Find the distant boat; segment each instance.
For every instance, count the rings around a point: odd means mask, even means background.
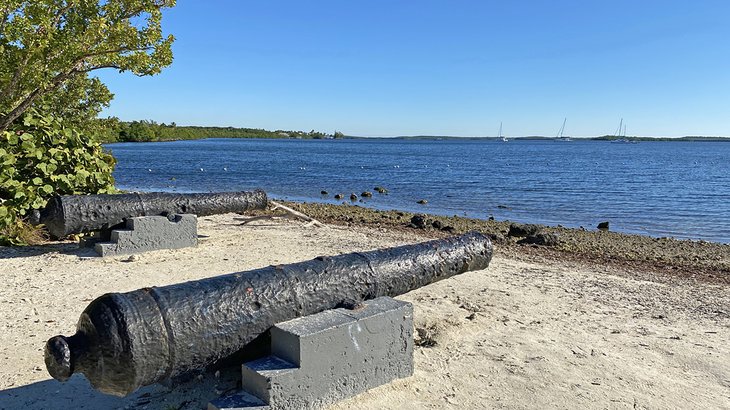
[[[626,138],[626,125],[623,121],[623,118],[621,118],[618,128],[614,135],[615,136],[619,137],[619,138],[611,141],[611,143],[631,143],[635,144],[639,142],[637,141],[630,140]]]
[[[565,128],[567,118],[564,118],[564,121],[556,137],[556,141],[572,141],[572,140],[569,136],[565,136],[563,135]]]
[[[509,141],[506,137],[502,135],[502,122],[500,122],[499,137],[497,138],[503,142],[509,142]]]

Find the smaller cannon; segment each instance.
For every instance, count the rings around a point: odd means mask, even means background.
[[[261,190],[252,191],[211,193],[142,193],[56,196],[49,201],[45,208],[35,212],[31,219],[32,224],[44,224],[53,238],[61,238],[71,234],[82,233],[109,229],[120,224],[131,217],[173,214],[192,214],[203,216],[233,212],[244,212],[250,210],[266,208],[268,201],[266,193]]]
[[[247,345],[276,324],[288,320],[384,296],[393,297],[464,272],[488,268],[493,251],[490,239],[481,234],[473,232],[466,235],[405,246],[319,258],[287,265],[280,265],[161,287],[146,288],[124,293],[108,293],[91,302],[81,315],[74,336],[56,336],[48,340],[45,349],[45,362],[50,375],[63,382],[76,372],[84,373],[94,387],[106,393],[123,396],[141,387],[187,373],[202,370],[214,363],[244,352]]]

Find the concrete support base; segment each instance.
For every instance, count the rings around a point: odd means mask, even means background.
[[[365,303],[354,310],[336,309],[278,324],[271,329],[271,355],[242,365],[242,392],[215,400],[209,404],[208,410],[259,409],[315,409],[358,394],[396,379],[410,376],[413,372],[413,327],[412,304],[382,297]]]
[[[112,229],[109,242],[98,242],[93,246],[100,256],[109,256],[140,253],[147,251],[163,249],[174,249],[197,246],[197,219],[195,215],[190,214],[134,217],[127,219],[125,229]]]

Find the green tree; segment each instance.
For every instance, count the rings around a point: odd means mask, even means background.
[[[140,76],[157,74],[172,62],[171,46],[174,37],[163,35],[161,27],[161,9],[174,6],[176,0],[0,0],[0,131],[4,131],[28,109],[34,106],[46,114],[53,114],[67,121],[82,123],[93,119],[112,98],[112,94],[98,79],[89,77],[89,73],[104,68],[112,68],[123,72],[128,71]]]
[[[16,124],[13,131],[0,131],[0,244],[21,244],[31,242],[28,234],[35,232],[24,222],[30,213],[46,205],[48,199],[53,195],[60,194],[109,193],[114,191],[112,172],[115,161],[111,155],[105,152],[99,143],[83,136],[75,130],[64,126],[58,119],[52,116],[41,116],[31,108],[23,119],[22,124]]]

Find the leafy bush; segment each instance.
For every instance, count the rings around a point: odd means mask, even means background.
[[[0,244],[26,244],[29,231],[26,220],[32,210],[42,208],[53,195],[73,194],[114,193],[114,181],[112,176],[115,160],[111,155],[105,152],[100,144],[92,139],[83,137],[76,130],[63,126],[59,120],[51,116],[41,116],[33,110],[25,115],[22,123],[0,133]]]

